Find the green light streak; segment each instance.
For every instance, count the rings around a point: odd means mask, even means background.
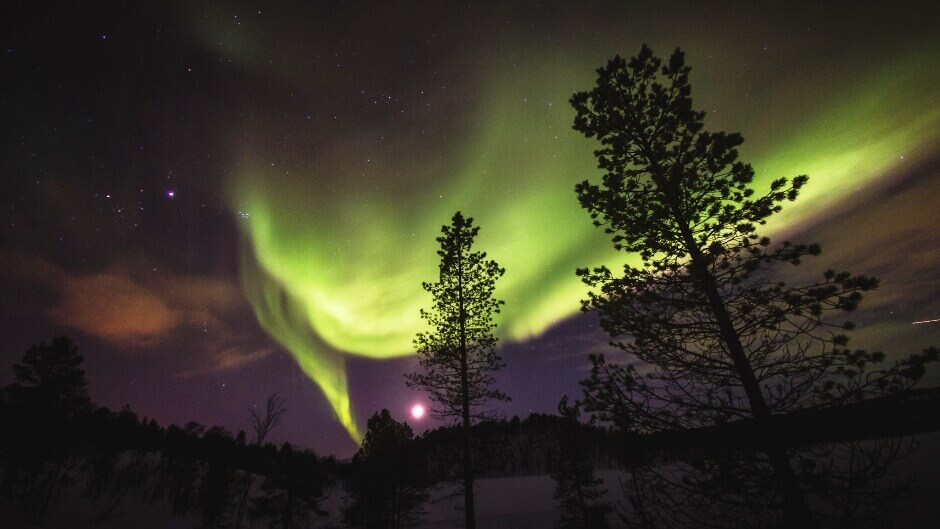
[[[354,441],[362,438],[350,406],[343,355],[351,354],[380,359],[412,354],[412,338],[423,328],[417,311],[429,301],[419,285],[436,276],[435,236],[456,209],[475,217],[482,230],[477,244],[508,270],[496,293],[508,303],[497,319],[499,336],[512,341],[539,335],[556,322],[577,312],[585,290],[573,273],[576,267],[624,262],[577,204],[572,186],[579,180],[596,177],[591,143],[571,131],[568,95],[593,83],[593,62],[552,59],[520,66],[515,75],[495,74],[485,77],[483,99],[464,138],[453,140],[459,147],[440,164],[438,153],[407,153],[417,159],[408,174],[382,173],[381,167],[401,167],[388,160],[378,160],[378,184],[336,163],[289,174],[257,160],[244,160],[232,184],[231,208],[249,214],[240,220],[245,239],[242,271],[245,291],[264,329],[292,353],[307,375],[318,385]],[[760,187],[780,176],[811,175],[806,196],[777,219],[772,231],[791,229],[812,213],[829,207],[866,185],[929,152],[940,137],[940,110],[933,99],[936,76],[912,73],[937,63],[937,52],[923,54],[853,82],[840,99],[820,115],[803,117],[801,130],[783,133],[772,146],[748,145],[743,157],[754,162]],[[397,194],[390,182],[427,182]],[[773,126],[756,118],[754,126]],[[454,170],[439,175],[442,165]]]
[[[896,57],[887,68],[871,73],[843,92],[827,111],[817,116],[807,117],[805,130],[783,134],[780,142],[758,151],[754,164],[758,186],[765,185],[775,177],[808,174],[810,179],[798,202],[775,217],[775,231],[791,229],[836,205],[857,190],[891,174],[900,168],[914,166],[935,151],[940,135],[940,112],[935,87],[940,85],[940,73],[935,66],[940,60],[940,48],[913,55]]]

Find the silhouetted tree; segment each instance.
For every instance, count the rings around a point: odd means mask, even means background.
[[[155,470],[144,454],[150,449],[159,447],[159,442],[153,447],[150,437],[150,424],[145,420],[139,421],[137,415],[126,405],[120,412],[115,413],[100,407],[81,424],[75,424],[70,428],[85,446],[83,460],[88,462],[86,496],[91,500],[95,511],[94,520],[100,522],[108,519],[131,493],[136,490],[142,493]]]
[[[625,265],[620,276],[603,267],[577,272],[593,290],[583,308],[595,312],[617,347],[649,366],[615,365],[596,355],[591,378],[584,383],[587,410],[622,427],[644,432],[707,426],[748,418],[768,420],[771,415],[808,407],[831,406],[909,387],[923,372],[924,363],[936,357],[935,350],[886,367],[878,367],[885,355],[846,349],[848,324],[833,318],[855,309],[863,293],[877,287],[876,279],[828,270],[818,282],[796,286],[783,282],[781,268],[820,254],[819,246],[787,243],[775,246],[755,232],[786,201],[795,199],[808,177],[774,180],[764,196],[754,195],[752,167],[737,160],[742,135],[704,131],[704,113],[693,109],[688,67],[678,49],[665,65],[645,46],[629,62],[617,56],[598,72],[596,87],[570,98],[576,113],[574,129],[602,143],[595,153],[604,175],[600,184],[584,181],[575,187],[581,204],[612,239],[616,249],[640,256],[639,265]],[[784,526],[804,528],[817,526],[805,499],[804,460],[772,436],[760,436],[756,441],[763,456],[756,466],[766,465],[782,504]],[[735,462],[728,458],[706,472],[737,488],[715,492],[720,480],[708,478],[699,483],[698,491],[714,492],[696,505],[703,517],[725,506],[741,526],[749,504],[765,526],[775,523],[772,497],[751,497],[741,473],[756,467],[752,457]],[[677,495],[687,494],[681,483],[675,482]]]
[[[413,526],[419,522],[422,507],[428,496],[427,488],[420,484],[420,463],[415,456],[412,443],[414,436],[411,428],[407,423],[394,421],[388,410],[384,409],[369,419],[363,444],[353,459],[350,470],[350,477],[347,489],[349,500],[344,509],[344,519],[349,526],[370,529],[397,529]]]
[[[584,427],[579,421],[580,411],[577,406],[569,406],[566,395],[559,404],[558,411],[562,419],[559,432],[559,456],[554,470],[550,475],[557,485],[553,497],[562,514],[555,526],[559,529],[598,529],[609,527],[604,515],[610,508],[602,499],[607,490],[602,489],[603,480],[596,478],[590,462]]]
[[[289,529],[300,526],[308,526],[311,515],[324,516],[329,514],[319,508],[328,480],[323,465],[313,452],[305,451],[295,451],[289,443],[284,443],[278,452],[276,460],[266,473],[266,477],[261,486],[262,495],[252,499],[249,515],[254,520],[265,518],[270,528]]]
[[[431,332],[417,334],[415,344],[424,372],[407,374],[408,386],[426,391],[433,403],[429,412],[437,418],[460,421],[463,428],[463,473],[459,493],[463,493],[466,528],[475,528],[471,426],[473,421],[487,417],[487,404],[494,400],[508,401],[509,397],[495,388],[491,373],[503,367],[495,348],[498,339],[491,333],[496,325],[492,320],[493,314],[498,313],[503,302],[493,297],[496,282],[505,272],[495,261],[486,259],[486,252],[474,251],[472,246],[479,229],[473,225],[473,219],[458,212],[453,216],[451,225],[442,227],[443,236],[436,238],[441,246],[438,254],[440,258],[439,279],[434,283],[424,283],[423,288],[433,296],[433,307],[427,311],[422,309],[421,315],[431,327]]]
[[[286,529],[299,526],[306,526],[310,512],[306,505],[295,496],[293,491],[282,488],[276,481],[269,479],[264,479],[261,484],[261,495],[252,499],[252,507],[248,516],[256,520],[263,518],[267,520],[267,527],[274,529]]]
[[[164,489],[170,504],[171,512],[175,515],[179,515],[189,512],[193,506],[197,491],[197,483],[200,471],[197,449],[201,434],[206,430],[201,424],[191,420],[183,429],[174,424],[167,428],[166,443],[163,451],[164,461]]]
[[[80,366],[84,359],[78,352],[77,348],[69,338],[62,336],[53,338],[50,343],[43,342],[28,349],[24,354],[20,363],[14,364],[13,369],[15,382],[7,388],[14,401],[27,402],[48,414],[67,419],[76,412],[89,410],[90,406],[84,369]]]
[[[255,445],[261,445],[273,429],[279,423],[286,412],[285,399],[276,393],[272,393],[267,399],[264,411],[260,413],[253,408],[249,409],[252,419],[252,428],[255,434]],[[245,474],[245,484],[239,502],[235,525],[236,529],[240,528],[253,480],[253,473],[246,469]],[[239,432],[238,442],[244,445],[245,432]]]
[[[223,526],[226,522],[226,513],[230,506],[234,477],[234,470],[231,465],[231,452],[234,446],[234,440],[230,432],[221,427],[216,426],[207,430],[201,439],[200,448],[208,465],[208,470],[202,476],[198,495],[200,512],[202,516],[203,527],[210,528]]]
[[[60,336],[48,343],[44,342],[30,347],[13,367],[14,382],[5,389],[10,397],[10,424],[15,428],[8,432],[11,453],[4,488],[12,492],[20,478],[21,471],[25,470],[26,480],[20,493],[20,503],[30,519],[39,521],[58,496],[62,481],[67,471],[72,439],[70,425],[76,415],[90,410],[85,373],[81,366],[83,359],[70,339]]]

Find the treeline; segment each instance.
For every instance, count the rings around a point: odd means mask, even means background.
[[[444,426],[415,437],[407,423],[395,421],[385,409],[370,418],[363,446],[351,461],[339,462],[307,450],[262,441],[285,413],[284,403],[273,395],[264,409],[252,411],[253,432],[232,433],[220,426],[207,427],[196,422],[165,427],[124,407],[120,412],[93,406],[87,398],[85,377],[77,350],[66,337],[32,347],[14,369],[17,381],[0,391],[0,423],[11,426],[0,439],[0,467],[3,471],[1,495],[21,510],[26,520],[39,524],[56,506],[67,487],[93,505],[93,522],[107,522],[133,501],[157,506],[174,515],[196,515],[204,528],[254,526],[284,528],[313,526],[328,513],[322,502],[330,492],[346,494],[339,514],[349,527],[406,527],[419,523],[433,486],[459,479],[463,432],[460,426]],[[663,461],[693,461],[756,450],[764,436],[786,437],[788,445],[813,446],[899,436],[940,429],[940,425],[932,413],[940,399],[940,389],[910,391],[842,407],[776,417],[774,425],[739,421],[700,429],[674,430],[644,435],[624,432],[581,421],[580,412],[563,400],[558,415],[540,414],[479,422],[472,427],[476,444],[474,471],[479,478],[550,474],[557,482],[559,503],[580,497],[584,503],[561,511],[594,513],[592,521],[577,520],[570,526],[604,527],[601,513],[609,511],[593,468],[635,469]]]
[[[474,470],[481,477],[498,477],[548,474],[555,470],[561,457],[560,434],[565,428],[575,427],[584,444],[582,448],[584,460],[596,468],[610,469],[620,467],[616,455],[617,447],[623,439],[611,430],[592,424],[578,423],[571,426],[563,416],[534,413],[523,419],[517,417],[507,420],[489,420],[474,424],[475,453]],[[415,443],[425,455],[431,481],[445,481],[453,478],[454,469],[460,468],[458,458],[462,432],[458,426],[436,428],[415,439]]]
[[[206,426],[194,421],[165,427],[126,408],[119,411],[94,406],[88,398],[82,357],[69,338],[60,337],[31,347],[14,367],[15,381],[0,392],[0,424],[10,426],[0,438],[1,500],[20,511],[25,522],[43,523],[67,495],[77,495],[92,505],[92,523],[108,522],[133,502],[153,505],[175,516],[194,515],[204,528],[261,526],[285,529],[318,525],[319,518],[335,513],[350,527],[404,527],[419,521],[433,485],[451,480],[462,453],[460,427],[441,427],[416,438],[407,423],[395,421],[385,409],[370,418],[364,443],[353,459],[344,463],[286,443],[279,445],[263,441],[286,413],[285,403],[274,395],[260,410],[251,410],[252,431],[233,433],[220,426]],[[473,425],[479,448],[475,468],[481,477],[555,473],[566,459],[559,441],[562,430],[574,428],[583,441],[578,450],[592,466],[617,467],[613,452],[616,443],[610,430],[545,414],[532,414],[527,419],[493,420]],[[346,496],[339,513],[327,512],[323,500],[332,492]]]
[[[273,527],[292,527],[320,513],[319,504],[335,477],[336,460],[305,449],[297,450],[287,443],[280,446],[249,441],[244,430],[234,434],[219,426],[207,427],[196,422],[163,427],[151,419],[141,418],[128,408],[117,412],[101,407],[95,408],[88,399],[81,357],[70,340],[61,336],[31,348],[14,368],[16,382],[4,388],[0,402],[0,423],[8,426],[0,440],[0,460],[3,466],[2,497],[14,504],[28,522],[41,522],[59,501],[64,489],[71,487],[94,506],[94,522],[104,522],[129,500],[161,505],[174,515],[195,514],[205,527],[232,526],[246,482],[255,477],[258,481],[246,510],[247,519],[267,519]]]

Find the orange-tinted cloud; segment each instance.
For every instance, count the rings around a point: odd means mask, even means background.
[[[157,346],[174,348],[182,340],[190,340],[185,348],[187,356],[181,377],[236,369],[269,356],[275,350],[266,339],[260,345],[257,337],[261,334],[236,322],[238,311],[246,311],[246,305],[236,284],[224,279],[168,273],[152,273],[152,268],[143,263],[112,267],[99,273],[73,273],[35,254],[20,252],[0,252],[0,274],[15,277],[18,281],[51,291],[57,297],[44,312],[53,323],[117,345],[117,350],[133,350]]]
[[[47,312],[54,322],[109,341],[123,343],[152,340],[174,329],[184,318],[184,311],[168,306],[166,302],[153,292],[135,282],[128,276],[113,272],[85,276],[65,276],[60,283],[60,301]]]

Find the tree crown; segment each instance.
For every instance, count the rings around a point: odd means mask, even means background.
[[[24,354],[21,361],[13,366],[15,381],[10,388],[12,393],[35,401],[45,406],[68,413],[89,408],[90,404],[87,391],[87,383],[84,370],[81,366],[84,359],[70,338],[59,336],[52,339],[49,343],[43,342],[28,349]]]
[[[740,134],[704,131],[704,112],[693,110],[688,68],[685,64],[683,52],[677,48],[665,65],[645,44],[637,55],[628,61],[617,55],[599,70],[596,85],[592,90],[574,94],[570,100],[576,112],[573,128],[589,138],[596,137],[603,146],[595,152],[600,168],[605,171],[601,186],[584,180],[576,188],[579,200],[598,226],[603,225],[618,249],[639,253],[646,261],[659,253],[681,258],[687,254],[686,230],[701,248],[724,244],[730,239],[753,235],[756,225],[764,224],[766,218],[779,210],[781,200],[794,200],[807,178],[799,175],[789,183],[783,178],[773,181],[768,194],[756,199],[752,187],[754,172],[750,165],[738,161],[737,147],[744,141]]]
[[[495,349],[497,340],[492,331],[497,327],[492,316],[498,313],[504,302],[494,297],[496,281],[506,272],[495,261],[487,258],[487,253],[472,249],[479,228],[473,224],[473,219],[458,212],[452,217],[451,224],[442,226],[442,235],[437,238],[440,248],[437,253],[440,258],[438,282],[423,284],[423,288],[433,296],[431,310],[421,310],[421,317],[429,324],[430,330],[418,334],[414,341],[424,373],[413,373],[406,376],[409,387],[418,387],[428,392],[434,405],[428,411],[437,418],[452,418],[461,416],[463,396],[461,379],[465,372],[469,403],[474,418],[487,418],[485,404],[491,400],[509,400],[508,396],[494,388],[495,381],[490,373],[504,367]]]

